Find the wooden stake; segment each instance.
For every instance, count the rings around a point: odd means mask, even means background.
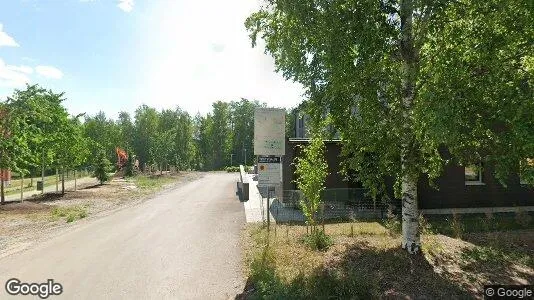
[[[24,182],[24,176],[23,172],[19,173],[21,174],[21,203],[23,202],[23,198]]]

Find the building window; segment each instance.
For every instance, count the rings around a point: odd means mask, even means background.
[[[477,164],[479,165],[473,165],[465,166],[465,184],[468,185],[484,185],[483,179],[482,176],[482,168],[481,164]]]

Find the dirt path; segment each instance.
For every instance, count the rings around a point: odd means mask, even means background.
[[[83,220],[64,233],[34,246],[30,249],[0,259],[0,281],[2,285],[10,278],[15,277],[25,282],[45,282],[49,277],[63,285],[64,292],[60,298],[73,299],[165,299],[172,298],[225,299],[236,295],[245,286],[241,274],[240,232],[245,218],[242,204],[236,200],[234,186],[237,179],[236,174],[210,173],[199,179],[185,184],[173,190],[160,194],[149,200],[136,205],[93,220]],[[9,298],[2,288],[0,299]]]

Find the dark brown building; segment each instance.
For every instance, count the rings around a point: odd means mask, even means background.
[[[522,184],[518,175],[512,175],[506,187],[500,184],[496,178],[492,175],[493,171],[489,165],[483,168],[469,167],[450,165],[445,167],[443,174],[437,181],[437,189],[430,186],[427,178],[422,176],[418,184],[419,207],[423,209],[448,208],[502,207],[527,206],[534,206],[534,189],[533,185]],[[341,169],[341,145],[339,139],[331,141],[325,141],[326,149],[326,156],[329,169],[329,174],[326,181],[326,189],[342,189],[361,188],[361,183],[346,181],[340,173]],[[299,147],[308,143],[307,139],[286,139],[286,151],[283,161],[283,190],[296,190],[294,158],[299,156],[301,151]],[[391,183],[388,190],[392,191]]]

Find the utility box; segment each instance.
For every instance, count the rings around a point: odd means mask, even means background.
[[[43,182],[44,181],[37,181],[37,189],[38,191],[42,191],[44,187]]]

